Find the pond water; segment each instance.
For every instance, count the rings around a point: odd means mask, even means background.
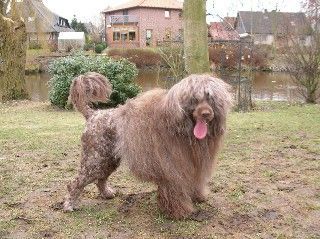
[[[296,88],[292,82],[290,76],[286,73],[275,73],[259,72],[255,72],[253,79],[253,87],[252,91],[254,100],[298,101],[299,99],[299,95]],[[50,77],[48,73],[42,73],[40,74],[26,75],[26,82],[27,90],[30,96],[31,100],[36,101],[48,101],[48,81]],[[156,87],[166,87],[172,84],[172,80],[168,79],[168,73],[163,72],[147,71],[140,71],[136,82],[142,87],[144,91],[149,90]]]

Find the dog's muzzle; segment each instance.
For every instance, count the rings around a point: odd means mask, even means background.
[[[213,110],[212,109],[209,104],[205,103],[200,103],[196,108],[193,113],[193,116],[196,122],[194,128],[193,132],[195,137],[200,140],[205,138],[207,136],[208,132],[208,123],[213,120],[214,116]]]

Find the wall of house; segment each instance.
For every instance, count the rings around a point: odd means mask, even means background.
[[[106,41],[108,45],[108,46],[116,48],[133,48],[138,47],[140,46],[139,39],[140,39],[139,35],[140,33],[138,25],[139,23],[114,24],[112,26],[110,23],[110,16],[115,15],[123,15],[123,11],[122,10],[109,13],[105,14],[106,37]],[[121,41],[121,39],[116,41],[113,40],[113,33],[116,31],[124,32],[135,31],[136,37],[136,39],[132,41],[131,40]],[[140,12],[139,9],[128,9],[128,14],[126,15],[132,15],[137,17],[137,18],[139,22],[139,16]]]
[[[172,40],[177,40],[181,34],[183,26],[182,18],[178,15],[181,13],[181,10],[170,10],[170,18],[165,18],[165,9],[156,9],[140,8],[140,20],[139,24],[140,28],[140,46],[145,48],[146,44],[146,39],[147,29],[152,30],[153,34],[152,40],[151,42],[151,46],[156,46],[157,41],[162,41],[171,39]],[[170,31],[170,37],[167,36]]]
[[[117,11],[110,13],[105,14],[106,30],[106,39],[109,46],[114,47],[147,47],[147,30],[152,30],[152,39],[148,42],[150,46],[156,46],[158,41],[169,40],[169,38],[172,40],[177,40],[181,36],[182,30],[182,19],[180,15],[181,10],[170,10],[170,17],[168,18],[165,17],[165,9],[143,8],[137,8],[133,9],[128,9],[128,15],[132,15],[137,16],[138,23],[118,24],[110,25],[109,19],[111,15],[123,15],[123,11]],[[136,31],[136,41],[113,41],[113,32],[116,30],[125,31],[130,29]]]
[[[52,32],[50,33],[28,33],[27,36],[27,45],[32,47],[32,45],[39,44],[43,46],[45,46],[48,44],[56,44],[58,43],[58,39],[59,33],[57,32]]]
[[[272,45],[274,41],[274,36],[271,34],[254,34],[254,44],[259,44]]]

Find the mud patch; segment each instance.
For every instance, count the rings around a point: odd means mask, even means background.
[[[61,210],[63,210],[63,203],[65,202],[59,202],[55,203],[51,205],[50,204],[50,208],[56,211]]]
[[[10,208],[23,208],[24,207],[24,203],[22,202],[4,202],[4,206],[5,205]]]
[[[151,197],[154,192],[147,192],[143,193],[135,194],[130,194],[126,196],[125,197],[122,201],[121,205],[118,208],[118,212],[125,213],[130,213],[133,209],[137,207],[137,205],[141,203],[141,201],[146,200],[150,200]]]
[[[272,209],[265,209],[263,210],[258,213],[259,217],[260,217],[265,220],[268,221],[270,221],[278,219],[281,215],[279,215],[277,211]]]
[[[49,230],[44,230],[39,232],[39,236],[42,238],[53,238],[57,232],[57,231],[52,230],[48,229]]]
[[[33,219],[29,218],[24,215],[19,215],[21,216],[17,216],[12,219],[12,220],[16,221],[20,221],[22,222],[31,225],[29,224],[34,224],[34,223]]]
[[[194,221],[201,222],[210,220],[214,218],[215,214],[213,211],[205,210],[201,210],[203,209],[199,210],[198,210],[191,215],[190,218],[190,219]]]
[[[234,231],[249,230],[255,225],[256,221],[250,215],[246,214],[239,213],[235,213],[225,220],[220,222],[224,227],[226,229],[229,231]]]

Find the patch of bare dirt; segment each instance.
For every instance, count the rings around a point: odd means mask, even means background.
[[[118,208],[118,210],[119,212],[128,214],[136,208],[138,204],[142,202],[142,200],[150,200],[151,197],[153,192],[143,192],[145,193],[131,194],[130,194],[126,196],[122,199],[122,202]]]

